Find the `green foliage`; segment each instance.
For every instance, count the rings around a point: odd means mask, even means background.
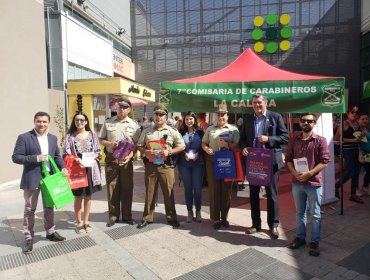
[[[60,134],[60,142],[59,144],[60,148],[63,148],[64,146],[66,130],[65,125],[65,121],[64,108],[58,105],[56,107],[56,113],[54,117],[54,121],[58,130],[58,131]]]

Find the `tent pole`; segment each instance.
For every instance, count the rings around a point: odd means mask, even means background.
[[[341,155],[340,161],[341,167],[340,186],[340,194],[341,192],[340,199],[341,203],[340,208],[341,208],[340,213],[342,215],[344,215],[343,206],[343,196],[344,192],[343,187],[343,176],[342,176],[344,168],[343,151],[343,113],[340,114],[341,125],[339,126],[340,132],[340,157]]]

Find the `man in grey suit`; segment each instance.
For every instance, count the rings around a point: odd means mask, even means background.
[[[243,119],[242,129],[240,135],[239,145],[242,150],[244,156],[248,156],[248,147],[255,147],[259,148],[264,146],[268,149],[273,149],[273,179],[271,185],[265,187],[267,199],[267,221],[271,238],[277,239],[279,235],[277,228],[279,224],[278,188],[279,171],[284,165],[282,154],[281,144],[286,144],[288,141],[288,133],[281,114],[267,110],[267,98],[263,95],[254,95],[252,98],[252,103],[254,114],[246,114]],[[260,186],[254,186],[250,185],[250,195],[252,226],[246,230],[246,234],[253,234],[261,230],[260,202],[259,199]]]
[[[31,253],[33,249],[33,243],[35,216],[40,189],[39,184],[42,177],[42,173],[41,162],[47,161],[48,155],[52,156],[59,168],[63,170],[66,175],[67,173],[63,161],[58,148],[57,137],[47,132],[50,121],[50,115],[44,112],[37,112],[34,117],[34,129],[18,136],[12,157],[13,162],[19,164],[23,164],[23,172],[21,180],[20,187],[24,192],[24,198],[25,202],[23,226],[26,243],[22,251],[26,254]],[[65,237],[60,236],[55,230],[54,217],[54,207],[46,208],[44,205],[44,227],[46,231],[46,239],[56,242],[65,240]]]

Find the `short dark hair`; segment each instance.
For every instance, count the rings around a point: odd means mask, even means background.
[[[78,114],[79,115],[85,116],[84,117],[86,121],[85,128],[86,131],[91,131],[89,124],[89,120],[86,114],[82,112],[76,112],[72,119],[71,124],[68,131],[68,134],[72,134],[77,131],[77,127],[75,123],[75,118]]]
[[[48,113],[40,111],[41,112],[37,112],[34,116],[34,123],[37,117],[40,117],[47,116],[48,118],[49,123],[50,121],[50,115]]]
[[[317,119],[316,114],[309,112],[304,112],[306,113],[302,113],[300,117],[301,118],[304,116],[310,115],[314,117],[316,121]]]
[[[364,115],[368,117],[369,115],[368,114],[364,112],[361,112],[356,115],[358,115],[358,119],[359,118]]]
[[[261,94],[254,94],[252,97],[252,99],[256,98],[257,99],[261,97],[266,103],[268,100],[266,96]]]

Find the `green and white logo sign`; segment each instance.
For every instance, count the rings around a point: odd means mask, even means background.
[[[343,97],[342,95],[343,89],[341,85],[334,83],[326,86],[326,85],[322,87],[322,92],[323,92],[322,96],[321,101],[324,106],[335,107],[343,103]]]
[[[255,17],[253,23],[255,27],[252,33],[252,39],[255,40],[254,49],[255,52],[260,53],[265,50],[271,54],[276,53],[279,49],[282,51],[287,51],[291,46],[289,39],[292,35],[293,31],[291,27],[287,26],[290,22],[290,16],[287,14],[282,14],[279,18],[277,14],[270,13],[264,18],[260,16]]]

